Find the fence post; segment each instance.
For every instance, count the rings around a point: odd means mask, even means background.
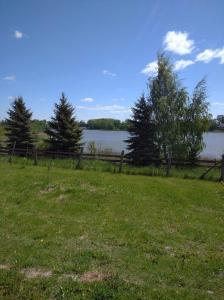
[[[16,140],[13,145],[13,147],[11,151],[9,151],[9,161],[8,159],[9,163],[12,163],[12,158],[14,154],[16,145]]]
[[[81,146],[80,151],[78,158],[78,161],[76,167],[76,169],[79,169],[80,167],[81,162],[83,153],[83,146],[82,148]]]
[[[27,142],[26,153],[26,160],[28,157],[28,144]]]
[[[37,159],[37,150],[38,149],[34,148],[34,153],[33,151],[34,159],[34,165],[37,165],[38,164]]]
[[[75,169],[76,168],[75,163],[76,156],[74,152],[72,155],[72,168]]]
[[[214,165],[208,168],[199,178],[200,179],[204,179],[204,178],[210,171],[216,167],[218,167],[216,166],[220,163],[218,161],[217,163],[216,159]]]
[[[122,171],[123,162],[124,158],[124,150],[122,150],[120,160],[119,169],[119,173],[123,172]]]
[[[222,155],[221,168],[221,174],[220,181],[222,181],[223,183],[224,179],[224,155]]]
[[[166,161],[166,176],[168,177],[170,174],[170,172],[172,164],[171,157],[171,155],[168,151],[168,155]]]

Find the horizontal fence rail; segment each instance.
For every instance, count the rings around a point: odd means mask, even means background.
[[[13,155],[17,156],[21,156],[32,157],[35,155],[37,157],[42,157],[63,158],[72,158],[74,159],[79,158],[80,154],[80,153],[75,152],[55,151],[45,150],[27,149],[21,148],[9,149],[2,147],[0,147],[0,155],[11,155],[13,151]],[[120,162],[121,158],[122,155],[123,159],[123,163],[131,163],[131,159],[122,151],[122,154],[118,155],[119,154],[95,153],[87,153],[83,152],[81,155],[82,155],[82,159],[89,159],[93,160],[94,159],[112,162]],[[221,161],[222,160],[206,159],[198,159],[195,163],[196,165],[200,165],[209,166],[216,164],[217,166]],[[189,161],[172,161],[172,165],[189,165],[193,163]],[[152,159],[151,161],[152,163],[156,163],[161,162],[159,163],[165,164],[165,160]]]
[[[82,159],[83,160],[98,160],[113,163],[118,166],[118,173],[122,173],[122,169],[124,164],[131,164],[132,162],[128,155],[122,151],[120,155],[111,153],[84,153],[82,146],[79,152],[52,151],[48,150],[42,150],[34,148],[33,149],[27,148],[16,148],[14,143],[13,149],[8,149],[0,146],[0,155],[4,155],[8,157],[8,162],[12,164],[13,156],[24,157],[28,159],[32,159],[34,165],[38,165],[38,159],[44,158],[53,159],[59,158],[60,159],[72,159],[74,162],[74,169],[80,169]],[[221,171],[220,181],[224,182],[224,154],[221,160],[217,160],[199,159],[193,163],[196,166],[200,166],[207,167],[207,170],[198,178],[203,179],[206,177],[209,172],[215,168],[219,168]],[[192,161],[172,161],[172,166],[192,166]],[[167,165],[166,161],[162,159],[155,158],[150,161],[152,164],[159,165]]]

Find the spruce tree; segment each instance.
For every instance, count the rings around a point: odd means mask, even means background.
[[[22,97],[17,97],[14,101],[11,106],[11,107],[8,112],[8,117],[5,122],[6,137],[7,137],[6,143],[8,148],[10,149],[15,145],[16,148],[20,148],[24,149],[33,147],[33,140],[30,127],[31,123],[31,118],[32,114],[29,109],[27,109],[24,102]]]
[[[74,113],[74,109],[65,96],[63,92],[58,105],[56,102],[55,106],[54,115],[48,123],[45,132],[48,136],[47,143],[50,150],[55,151],[67,151],[78,152],[80,148],[80,142],[82,135],[82,131],[78,123],[75,118]]]
[[[132,109],[133,114],[131,120],[129,120],[129,125],[128,129],[130,136],[126,141],[128,144],[127,149],[131,151],[128,153],[128,157],[131,158],[132,162],[136,165],[148,165],[154,159],[159,157],[158,148],[155,141],[155,125],[152,119],[152,108],[149,104],[144,95],[142,95],[135,104],[135,105]]]

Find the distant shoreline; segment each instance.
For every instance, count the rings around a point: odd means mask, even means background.
[[[127,132],[128,130],[114,129],[91,129],[93,128],[89,129],[91,128],[80,127],[84,130],[99,131],[113,131],[118,132],[119,131],[123,131]]]
[[[93,130],[98,131],[115,131],[113,132],[123,131],[128,132],[128,130],[114,129],[95,129],[83,127],[80,127],[84,130],[86,130],[95,131]],[[207,133],[224,133],[224,129],[217,129],[213,130],[211,130],[204,132]]]
[[[220,133],[224,133],[224,129],[217,129],[213,130],[206,131],[208,132],[212,132],[217,133],[215,132]]]

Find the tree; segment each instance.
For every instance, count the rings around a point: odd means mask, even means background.
[[[224,115],[218,115],[217,118],[218,123],[219,121],[219,124],[224,124]]]
[[[45,130],[47,123],[47,121],[45,120],[39,120],[35,119],[31,121],[31,127],[32,133],[36,133],[43,132]]]
[[[14,101],[11,106],[11,110],[10,108],[8,112],[8,117],[5,122],[6,137],[7,137],[6,143],[8,148],[11,149],[15,144],[17,148],[29,148],[33,147],[33,139],[31,133],[31,118],[32,114],[29,109],[27,109],[24,102],[22,97],[17,97]]]
[[[82,120],[80,122],[79,120],[79,125],[81,128],[85,128],[86,126],[86,122]]]
[[[93,129],[100,130],[100,129],[107,130],[119,130],[123,128],[123,124],[120,120],[109,118],[101,118],[99,119],[92,119],[88,120],[87,124],[87,128],[89,129]]]
[[[45,132],[48,136],[47,143],[49,148],[53,151],[72,151],[77,152],[81,147],[80,141],[82,137],[82,131],[77,122],[74,115],[74,109],[65,96],[63,92],[58,105],[56,102],[55,106],[54,115],[48,123]]]
[[[160,153],[162,159],[165,159],[167,167],[166,174],[169,175],[170,170],[173,160],[178,161],[189,159],[194,163],[204,146],[203,139],[203,134],[208,128],[210,117],[208,110],[208,104],[206,101],[207,96],[206,91],[206,82],[204,79],[199,82],[195,89],[191,100],[185,87],[182,86],[177,74],[173,71],[173,67],[168,57],[163,54],[158,54],[158,71],[156,76],[150,79],[148,86],[149,94],[147,104],[143,95],[133,110],[133,118],[129,129],[131,136],[128,141],[129,145],[130,155],[135,162],[143,164],[147,163],[147,156],[150,149],[154,149],[153,153],[156,154]],[[146,158],[144,155],[146,152]]]
[[[132,109],[133,115],[131,120],[129,120],[129,125],[128,129],[130,136],[126,141],[128,144],[127,148],[131,151],[128,153],[128,157],[132,159],[133,163],[137,165],[148,165],[153,159],[158,158],[158,148],[155,142],[155,124],[152,120],[152,108],[149,104],[144,95],[142,95],[139,99],[135,104],[135,105]]]
[[[191,162],[194,163],[198,157],[198,156],[205,146],[203,140],[203,133],[207,131],[209,126],[210,119],[210,115],[208,111],[207,94],[206,80],[202,79],[196,86],[193,93],[192,100],[189,106],[187,113],[186,127],[187,133],[188,153],[188,157]]]
[[[2,146],[5,135],[5,130],[2,122],[0,122],[0,146]]]
[[[185,149],[186,145],[184,141],[185,139],[183,129],[188,99],[188,95],[185,88],[181,86],[177,76],[174,72],[168,57],[163,54],[158,54],[158,73],[149,83],[150,96],[149,96],[153,111],[153,115],[156,127],[156,138],[167,165],[167,176],[169,172],[173,159],[180,159],[181,154],[185,153]]]
[[[127,131],[129,126],[129,119],[127,119],[121,122],[120,130]]]

